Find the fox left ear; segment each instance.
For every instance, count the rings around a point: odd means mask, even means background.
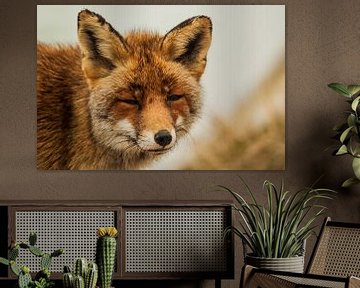
[[[206,64],[206,56],[211,43],[212,23],[209,17],[205,16],[196,16],[181,23],[168,32],[163,38],[162,47],[171,60],[181,63],[192,73],[197,80],[199,80],[204,71]]]
[[[122,63],[128,54],[128,48],[125,40],[102,16],[88,10],[83,10],[78,15],[78,38],[82,56],[82,68],[90,84],[95,80],[106,76],[116,67]]]

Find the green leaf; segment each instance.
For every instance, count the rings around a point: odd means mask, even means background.
[[[352,113],[350,113],[347,119],[347,123],[349,127],[351,126],[355,126],[356,124],[356,116]]]
[[[352,96],[360,92],[360,85],[349,85],[348,84],[347,89],[351,96]]]
[[[359,157],[360,155],[360,139],[358,135],[355,134],[351,136],[349,141],[348,144],[348,149],[354,157]]]
[[[15,261],[10,261],[10,267],[13,273],[18,276],[19,275],[21,271],[19,267],[17,266]]]
[[[5,265],[9,265],[9,260],[2,257],[0,257],[0,263]]]
[[[347,139],[346,138],[353,127],[351,127],[353,126],[349,127],[345,130],[344,131],[341,135],[340,138],[341,143],[345,143],[343,142]]]
[[[354,177],[350,178],[343,182],[342,187],[347,188],[353,185],[358,184],[360,183],[360,180]]]
[[[327,86],[343,96],[350,98],[351,97],[351,93],[348,90],[347,86],[340,83],[332,83]]]
[[[353,111],[357,111],[356,110],[360,100],[360,96],[356,97],[352,102],[351,107]]]
[[[342,145],[337,152],[336,155],[343,155],[348,153],[348,151],[346,145]]]
[[[353,160],[352,165],[353,170],[356,177],[356,178],[360,180],[360,158],[355,157]]]

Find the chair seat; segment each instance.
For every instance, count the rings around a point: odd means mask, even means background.
[[[320,275],[310,274],[303,274],[288,272],[273,271],[264,269],[260,269],[247,265],[244,267],[243,274],[245,277],[243,287],[250,288],[270,288],[277,287],[288,288],[311,287],[333,288],[337,288],[360,287],[360,279],[356,277],[337,277]]]
[[[277,277],[293,283],[297,285],[297,288],[300,284],[301,288],[303,286],[320,287],[335,288],[345,288],[346,286],[347,278],[341,278],[329,277],[329,279],[325,279],[321,276],[316,275],[312,275],[315,277],[308,277],[311,275],[307,274],[303,276],[305,277],[293,276],[286,276],[278,275]]]

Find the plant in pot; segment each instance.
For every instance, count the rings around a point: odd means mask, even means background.
[[[220,188],[228,192],[234,197],[236,202],[233,206],[240,216],[239,227],[232,226],[226,229],[225,235],[231,232],[240,237],[244,246],[244,252],[245,264],[251,265],[255,267],[281,271],[298,272],[302,273],[304,268],[304,252],[305,242],[314,231],[317,226],[316,221],[320,216],[324,214],[326,207],[317,203],[320,199],[332,199],[333,190],[323,189],[306,188],[294,193],[284,190],[283,183],[279,190],[274,184],[266,180],[263,185],[267,195],[267,201],[266,206],[260,204],[256,199],[254,194],[246,183],[242,180],[246,190],[252,201],[247,201],[239,194],[227,187],[219,185]]]
[[[351,105],[350,109],[346,112],[347,118],[345,122],[338,125],[334,128],[337,134],[335,137],[339,139],[340,144],[336,149],[333,154],[337,156],[342,155],[350,155],[352,158],[352,166],[355,177],[352,177],[343,182],[342,186],[345,187],[360,183],[360,108],[359,104],[360,100],[360,85],[346,85],[338,83],[332,83],[327,86],[346,98],[347,102]]]
[[[98,267],[96,263],[90,262],[84,257],[76,259],[73,270],[73,272],[69,266],[64,266],[64,272],[62,277],[63,283],[63,288],[95,288],[97,283],[98,275]]]
[[[99,288],[114,288],[111,286],[116,258],[116,249],[117,243],[116,239],[118,232],[115,227],[99,227],[96,232],[98,237],[96,247],[96,263],[90,262],[85,258],[79,258],[75,260],[73,272],[69,266],[64,266],[63,281],[63,288],[95,288],[97,283]]]
[[[58,257],[64,253],[64,249],[58,249],[50,253],[45,253],[36,245],[37,241],[37,235],[34,233],[30,233],[29,238],[29,243],[21,242],[16,243],[12,243],[9,249],[8,254],[8,259],[0,257],[0,263],[5,265],[10,266],[11,271],[18,277],[18,281],[17,288],[49,288],[54,286],[54,281],[53,283],[50,279],[51,274],[50,270],[50,266],[54,257]],[[40,258],[40,267],[41,269],[38,273],[37,272],[33,280],[30,272],[31,272],[29,267],[25,265],[20,265],[16,262],[20,252],[20,249],[26,250],[35,256]]]

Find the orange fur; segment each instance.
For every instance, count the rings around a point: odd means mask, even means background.
[[[198,16],[185,21],[163,36],[155,33],[141,32],[131,32],[123,37],[98,14],[85,10],[79,13],[78,22],[78,30],[79,46],[69,46],[38,44],[37,59],[37,99],[38,111],[37,134],[37,164],[39,169],[136,169],[141,168],[173,148],[178,140],[187,133],[194,121],[199,115],[201,104],[199,80],[205,69],[206,56],[211,40],[211,22],[208,17]]]

